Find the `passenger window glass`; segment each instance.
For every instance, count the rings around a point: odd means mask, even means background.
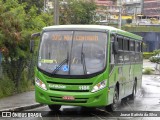
[[[118,42],[119,50],[123,50],[123,39],[122,38],[118,38]]]
[[[129,51],[129,40],[124,39],[126,40],[123,41],[124,43],[123,49],[126,51]]]
[[[140,52],[140,42],[136,42],[135,48],[136,50],[136,52]]]
[[[130,51],[135,51],[135,42],[134,41],[130,41]]]

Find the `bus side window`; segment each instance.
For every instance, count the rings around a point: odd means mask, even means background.
[[[132,39],[130,42],[130,47],[129,45],[130,49],[130,60],[133,64],[135,61],[135,41]]]
[[[110,52],[110,72],[111,72],[114,66],[115,62],[115,56],[113,50],[113,43],[115,39],[114,35],[113,37],[112,35],[111,39]]]
[[[111,64],[114,64],[115,62],[115,58],[113,50],[113,46],[114,38],[112,35],[111,42]]]
[[[130,63],[130,59],[129,48],[129,39],[128,38],[124,38],[123,44],[124,56],[124,61],[125,65],[126,63]]]
[[[119,64],[123,64],[124,60],[123,55],[124,54],[123,47],[123,37],[119,36],[121,37],[118,37],[117,41],[118,39],[119,52],[117,56],[117,63]]]

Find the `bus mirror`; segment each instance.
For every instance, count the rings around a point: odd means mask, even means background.
[[[116,54],[118,53],[118,43],[119,42],[115,41],[113,43],[113,53]]]
[[[34,44],[34,39],[32,38],[40,36],[40,33],[34,33],[31,35],[30,46],[30,52],[33,53],[34,53],[34,46],[35,42]]]
[[[34,40],[30,40],[30,53],[34,53]]]

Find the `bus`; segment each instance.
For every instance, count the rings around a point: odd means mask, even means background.
[[[40,42],[38,51],[37,64],[35,70],[35,98],[37,102],[42,103],[48,105],[51,110],[55,111],[60,109],[62,105],[66,105],[88,107],[99,107],[103,106],[108,110],[116,111],[119,101],[127,97],[134,99],[136,94],[140,89],[142,81],[142,42],[143,38],[137,35],[110,26],[96,25],[57,25],[55,26],[49,26],[43,28],[42,32],[32,34],[30,44],[30,52],[34,54],[34,38],[39,36]]]

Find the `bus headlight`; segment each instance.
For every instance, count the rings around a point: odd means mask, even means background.
[[[36,77],[35,78],[35,84],[44,90],[47,90],[47,88],[45,84],[39,79]]]
[[[94,86],[91,92],[96,92],[106,87],[106,80],[104,80],[100,82]]]

